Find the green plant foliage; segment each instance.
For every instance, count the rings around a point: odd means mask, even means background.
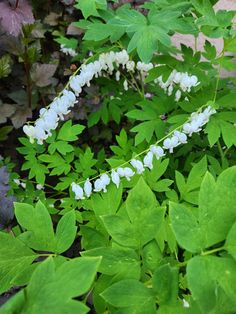
[[[1,26],[7,28],[4,10],[22,20],[28,9],[36,19],[30,26],[20,22],[18,38],[1,33],[0,62],[0,152],[0,314],[108,313],[113,314],[190,314],[221,313],[230,314],[236,312],[236,126],[236,81],[235,76],[236,32],[233,23],[235,11],[215,10],[216,0],[178,0],[124,1],[87,0],[31,1],[32,7],[24,0],[10,1],[0,3]],[[129,54],[129,62],[109,64],[110,73],[104,69],[89,82],[79,76],[82,91],[77,95],[74,105],[69,108],[63,122],[57,121],[49,134],[49,129],[53,121],[38,119],[38,126],[46,124],[45,139],[42,145],[22,136],[21,126],[26,123],[33,125],[41,110],[63,94],[63,86],[70,91],[70,79],[80,73],[81,69],[89,69],[91,75],[98,59],[106,58],[102,53],[121,52],[124,48]],[[165,140],[186,130],[190,121],[193,131],[171,150]],[[172,38],[176,34],[186,34],[195,37],[195,48],[182,44],[175,47]],[[115,170],[121,182],[111,182],[104,188],[95,190],[94,182],[104,174],[112,181]],[[143,162],[152,145],[162,146],[165,155],[159,158],[151,155]],[[205,122],[206,115],[200,115],[208,105],[217,111]],[[207,37],[201,51],[197,51],[200,33]],[[222,52],[217,48],[211,38],[222,38]],[[130,167],[130,178],[122,174],[120,167]],[[194,117],[205,120],[194,131]],[[197,79],[197,83],[190,88],[188,83]],[[61,106],[60,102],[53,102],[57,110]],[[137,170],[132,159],[139,160]],[[126,59],[127,55],[122,52],[118,57]],[[90,196],[88,178],[93,188]],[[230,71],[222,76],[222,70]]]
[[[23,313],[33,313],[31,312],[39,313],[44,305],[46,313],[51,313],[55,311],[58,313],[65,313],[66,310],[69,313],[89,313],[89,308],[82,302],[73,300],[73,298],[83,295],[89,290],[94,279],[100,262],[100,258],[79,258],[72,261],[66,261],[57,268],[54,262],[50,257],[45,261],[35,270],[25,291],[19,292],[10,302],[10,304],[0,309],[0,313],[13,313],[14,310],[19,310]],[[55,299],[54,291],[58,291],[56,298]]]
[[[75,218],[75,212],[69,212],[62,217],[59,222],[57,226],[56,233],[54,234],[52,221],[49,213],[46,207],[42,202],[38,201],[35,207],[34,206],[22,203],[15,203],[15,212],[18,223],[27,230],[19,236],[20,240],[27,244],[30,247],[36,250],[44,251],[48,251],[52,252],[61,253],[65,251],[70,247],[74,240],[76,235]]]

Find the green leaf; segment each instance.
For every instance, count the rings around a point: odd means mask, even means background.
[[[83,248],[87,250],[88,250],[106,245],[108,241],[104,235],[100,232],[93,228],[86,226],[82,226],[84,225],[80,226],[80,233],[82,236],[81,243]]]
[[[78,139],[78,135],[82,133],[82,132],[85,128],[85,126],[77,124],[72,126],[72,120],[68,120],[68,121],[64,123],[60,130],[57,138],[58,140],[67,141],[74,141]]]
[[[127,48],[128,53],[132,52],[136,47],[137,51],[137,52],[141,60],[146,63],[150,62],[154,53],[157,49],[158,45],[158,39],[165,45],[171,44],[170,43],[169,37],[162,34],[161,31],[150,25],[145,25],[141,29],[139,25],[139,30],[135,32],[135,33],[131,39]]]
[[[107,193],[103,193],[99,195],[98,193],[92,195],[92,208],[96,216],[99,216],[109,214],[115,214],[120,205],[122,197],[122,193],[123,189],[121,185],[120,185],[118,189],[115,185],[111,184],[112,185],[109,185],[107,189]]]
[[[163,222],[164,214],[164,209],[158,206],[155,196],[151,190],[142,177],[140,177],[139,181],[135,186],[129,193],[126,203],[126,209],[131,222],[135,229],[136,238],[142,246],[151,240],[155,238]],[[147,226],[144,229],[143,226]]]
[[[170,216],[172,227],[178,242],[182,247],[191,252],[199,252],[206,248],[216,244],[224,240],[236,219],[236,201],[234,196],[236,192],[236,167],[231,167],[221,173],[216,182],[212,176],[208,172],[205,176],[202,182],[199,195],[199,208],[188,207],[183,204],[170,203]]]
[[[208,139],[211,147],[217,142],[220,137],[221,132],[219,120],[213,117],[212,116],[210,120],[207,124],[205,131],[207,134]]]
[[[165,264],[156,269],[156,271],[154,272],[152,280],[153,284],[153,290],[154,290],[156,294],[158,299],[158,303],[163,304],[167,304],[176,303],[176,302],[178,295],[178,269],[174,267],[172,267],[168,264]]]
[[[41,264],[35,271],[32,276],[29,284],[26,290],[27,300],[26,298],[22,312],[29,313],[41,313],[42,311],[46,313],[56,313],[60,314],[67,313],[87,313],[90,309],[82,303],[73,299],[87,292],[91,286],[94,279],[101,260],[100,258],[79,258],[64,262],[64,263],[55,269],[55,264],[52,258],[49,258]]]
[[[201,186],[199,197],[199,220],[201,224],[205,226],[206,231],[204,232],[205,240],[205,247],[208,247],[217,243],[225,239],[229,231],[236,219],[236,202],[235,198],[236,190],[236,167],[234,166],[222,172],[215,183],[213,179],[209,174],[205,176]]]
[[[221,120],[220,122],[220,126],[222,134],[223,139],[227,147],[230,148],[233,144],[236,145],[236,127],[232,124]]]
[[[6,291],[13,286],[13,282],[15,277],[16,277],[29,267],[31,264],[39,255],[34,252],[23,243],[23,242],[9,234],[0,232],[0,294]]]
[[[156,240],[153,240],[149,242],[143,247],[143,262],[145,266],[148,270],[154,271],[158,266],[163,258],[161,251],[158,245]]]
[[[170,214],[171,226],[175,235],[176,239],[180,246],[187,250],[191,252],[197,252],[201,251],[203,244],[202,242],[203,238],[202,232],[200,227],[196,216],[192,208],[185,207],[186,205],[170,202]]]
[[[148,144],[149,143],[156,129],[158,129],[159,124],[158,126],[159,119],[157,120],[146,121],[139,124],[131,129],[132,132],[137,132],[137,134],[135,137],[135,145],[137,145],[146,140]]]
[[[226,239],[225,246],[225,247],[229,253],[229,255],[230,253],[235,260],[236,260],[236,223],[234,223],[229,232]]]
[[[99,41],[106,39],[109,37],[110,37],[112,41],[118,40],[124,33],[124,28],[117,27],[116,25],[113,25],[101,23],[100,22],[98,23],[93,23],[89,25],[87,30],[83,38],[84,40]],[[89,126],[91,126],[95,124],[94,121],[92,124],[92,121],[89,121]],[[101,117],[98,117],[98,121],[99,119]]]
[[[36,250],[47,251],[54,251],[55,243],[53,227],[50,215],[47,209],[41,201],[38,201],[35,207],[31,205],[22,203],[15,203],[15,213],[18,223],[24,228],[28,230],[19,236],[22,241],[32,248]]]
[[[11,67],[12,61],[10,55],[3,55],[0,59],[0,78],[3,78],[8,76],[11,72]]]
[[[66,213],[60,220],[57,226],[56,231],[55,237],[56,245],[55,252],[60,254],[61,253],[66,251],[71,246],[75,239],[76,235],[77,228],[75,224],[76,222],[75,212],[73,211],[69,211],[71,212]]]
[[[102,256],[102,260],[99,268],[99,272],[108,275],[112,276],[119,273],[119,279],[122,274],[126,278],[139,279],[140,275],[140,262],[138,257],[135,251],[131,249],[118,247],[101,247],[97,248],[83,252],[82,251],[82,256],[89,257],[95,257]]]
[[[236,37],[232,37],[234,38],[231,38],[227,40],[226,40],[224,49],[226,50],[224,51],[229,51],[235,53],[236,55]]]
[[[139,239],[136,237],[135,228],[128,220],[120,216],[114,215],[108,215],[106,216],[101,216],[101,218],[108,233],[109,233],[113,240],[122,245],[126,247],[134,248],[138,248],[139,246]]]
[[[89,1],[85,0],[77,0],[77,4],[75,6],[76,8],[81,10],[83,15],[85,18],[86,19],[90,16],[99,16],[97,9],[101,9],[105,10],[107,6],[107,4],[106,0],[91,0]]]
[[[189,174],[187,181],[187,190],[190,191],[200,187],[203,177],[207,170],[207,159],[205,155],[200,161],[193,166]]]
[[[63,155],[67,155],[66,154],[74,151],[74,150],[73,146],[64,141],[56,141],[56,142],[51,143],[48,149],[49,153],[52,154],[56,151],[54,150],[56,150]]]
[[[132,309],[132,313],[139,313],[152,314],[156,313],[155,300],[151,289],[147,288],[144,284],[136,280],[130,279],[126,279],[128,280],[123,280],[116,283],[107,288],[101,295],[105,300],[107,302],[113,306],[120,308],[128,308]]]
[[[221,258],[213,256],[206,256],[204,257],[194,257],[188,262],[187,269],[187,277],[190,290],[194,300],[198,303],[203,313],[228,313],[236,311],[236,302],[235,298],[236,292],[236,262],[230,258]]]

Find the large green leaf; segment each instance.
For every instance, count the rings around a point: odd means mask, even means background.
[[[138,248],[140,243],[138,238],[136,236],[135,229],[133,225],[125,218],[117,215],[107,215],[101,217],[105,227],[107,231],[112,238],[112,239],[118,243],[123,246],[134,248]]]
[[[232,256],[236,261],[236,222],[235,222],[229,232],[226,239],[225,246],[225,247],[227,250]]]
[[[155,238],[163,222],[164,214],[165,213],[164,208],[159,207],[156,199],[154,194],[141,176],[134,188],[130,191],[126,203],[126,209],[130,220],[135,229],[136,237],[140,243],[140,246],[142,246],[151,240]]]
[[[108,275],[113,275],[117,274],[122,275],[126,278],[130,278],[139,279],[140,273],[140,262],[138,258],[137,254],[134,250],[126,248],[116,247],[102,247],[90,250],[80,253],[84,256],[91,257],[95,257],[102,256],[102,260],[99,268],[99,272]]]
[[[180,204],[172,202],[170,204],[170,213],[171,225],[173,229],[176,239],[179,245],[185,249],[191,252],[198,252],[202,250],[203,244],[203,236],[201,228],[197,219],[197,215],[191,207],[190,208],[183,204]]]
[[[79,258],[69,261],[64,262],[63,264],[56,268],[52,258],[49,258],[41,264],[35,271],[32,276],[29,284],[24,293],[25,298],[22,313],[43,313],[47,314],[54,313],[62,314],[67,313],[73,314],[74,313],[85,313],[89,312],[89,308],[81,302],[72,299],[84,294],[89,290],[94,279],[100,263],[101,258]]]
[[[171,304],[171,303],[175,304],[177,300],[178,294],[178,269],[170,266],[169,264],[165,264],[156,269],[152,279],[153,285],[153,289],[157,296],[159,305],[160,304]]]
[[[147,288],[144,284],[136,280],[130,279],[126,279],[128,280],[123,280],[116,283],[112,285],[104,291],[101,295],[108,303],[118,308],[124,308],[125,313],[152,314],[156,313],[155,306],[155,299],[151,289]],[[127,312],[125,308],[127,308]]]
[[[6,291],[13,286],[13,282],[15,277],[16,277],[30,266],[33,261],[39,256],[23,243],[23,242],[9,234],[0,232],[0,294]]]
[[[119,208],[122,197],[122,186],[121,184],[117,190],[117,187],[113,184],[112,184],[108,186],[107,193],[98,194],[98,193],[92,195],[92,208],[96,216],[104,215],[108,214],[112,214],[116,213],[117,209]]]
[[[225,239],[229,231],[236,219],[236,201],[235,197],[236,193],[236,165],[222,172],[215,183],[212,177],[208,173],[202,183],[199,196],[199,221],[202,226],[204,226],[205,231],[204,235],[205,239],[205,247],[208,247],[217,243]]]
[[[178,242],[182,247],[192,252],[199,252],[206,248],[225,240],[226,237],[229,231],[236,219],[236,202],[235,198],[236,190],[236,167],[231,167],[220,174],[216,182],[212,176],[208,173],[205,176],[201,185],[199,196],[199,208],[190,208],[183,204],[170,203],[170,215],[172,227]]]
[[[187,267],[187,277],[189,288],[194,299],[199,305],[201,308],[203,313],[232,313],[236,311],[236,301],[235,297],[236,293],[236,262],[230,258],[221,258],[213,256],[208,256],[202,257],[198,256],[189,261]]]

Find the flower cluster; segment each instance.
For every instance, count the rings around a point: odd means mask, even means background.
[[[43,141],[47,139],[51,135],[51,131],[56,129],[59,121],[64,120],[64,116],[70,112],[70,108],[74,106],[76,102],[76,97],[80,95],[82,89],[85,85],[89,86],[92,78],[108,74],[111,75],[115,72],[116,80],[120,80],[120,72],[118,69],[121,65],[123,69],[130,73],[138,69],[143,79],[147,75],[148,71],[154,67],[153,63],[146,64],[140,61],[136,63],[128,58],[130,57],[125,49],[119,52],[112,52],[102,53],[96,61],[87,64],[83,64],[81,67],[80,73],[72,76],[69,81],[69,86],[70,90],[66,89],[65,88],[61,96],[55,98],[48,108],[49,109],[44,108],[40,110],[40,116],[36,121],[34,126],[30,125],[24,125],[23,130],[30,139],[31,144],[36,140],[38,144],[43,144]],[[182,91],[190,91],[191,87],[199,84],[196,76],[190,76],[186,73],[181,73],[174,70],[165,84],[160,76],[157,80],[161,87],[167,91],[169,95],[173,92],[174,84],[179,84]],[[128,83],[125,79],[123,83],[124,90],[128,90]],[[177,89],[176,96],[177,101],[181,96],[181,91]]]
[[[112,169],[110,175],[107,173],[101,174],[99,178],[94,181],[94,188],[89,178],[86,180],[83,188],[78,184],[74,182],[72,184],[72,191],[74,192],[76,200],[80,200],[91,196],[92,192],[107,192],[107,187],[111,182],[115,184],[118,188],[120,184],[122,177],[129,181],[136,174],[142,174],[145,170],[145,168],[152,169],[153,167],[153,161],[155,157],[158,160],[166,155],[165,151],[166,152],[173,153],[174,148],[182,144],[187,143],[188,137],[194,133],[198,133],[202,128],[209,120],[210,116],[217,112],[210,105],[202,111],[192,113],[190,117],[188,122],[183,125],[181,131],[177,130],[173,131],[170,136],[166,137],[163,143],[162,147],[155,145],[151,145],[149,149],[145,151],[146,153],[142,161],[138,159],[134,158],[129,162],[131,166],[119,167],[115,169]]]
[[[73,92],[69,91],[65,89],[63,92],[62,96],[55,98],[48,109],[42,108],[40,111],[40,117],[36,120],[35,125],[36,126],[26,125],[23,128],[23,130],[28,137],[30,138],[30,142],[33,143],[36,138],[38,144],[43,144],[43,142],[47,137],[51,136],[51,131],[56,129],[58,124],[59,120],[64,120],[64,116],[70,112],[69,108],[74,106],[76,102],[76,98]]]
[[[77,53],[74,49],[70,48],[68,48],[64,45],[61,45],[60,47],[60,51],[67,55],[74,57],[78,54]]]
[[[175,100],[178,101],[180,100],[183,91],[184,92],[190,92],[192,87],[198,86],[200,83],[198,82],[198,78],[194,75],[190,75],[187,73],[178,72],[175,70],[173,70],[167,80],[164,83],[162,76],[161,76],[156,79],[155,78],[155,83],[158,83],[161,88],[170,96],[173,92],[174,90],[174,86],[178,84],[180,88],[176,91],[175,96]]]

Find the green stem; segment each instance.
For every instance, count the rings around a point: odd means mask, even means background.
[[[217,146],[220,154],[221,159],[221,163],[223,167],[224,159],[224,153],[220,144],[219,139],[217,142]]]
[[[222,247],[217,248],[207,251],[201,253],[202,256],[205,256],[210,255],[214,253],[216,253],[225,249],[223,245]]]

